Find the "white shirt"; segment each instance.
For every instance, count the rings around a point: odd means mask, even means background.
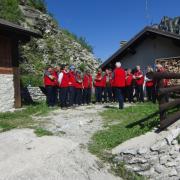
[[[61,73],[63,72],[59,73],[58,77],[58,81],[60,85],[61,85],[61,84],[63,77],[63,73]]]

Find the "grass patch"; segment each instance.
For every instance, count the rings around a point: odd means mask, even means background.
[[[108,151],[127,140],[132,138],[143,134],[149,131],[154,127],[158,125],[159,121],[159,117],[157,112],[158,110],[158,106],[154,104],[150,103],[145,103],[141,104],[137,104],[126,108],[122,110],[114,107],[106,107],[107,109],[99,114],[103,117],[104,129],[97,132],[93,135],[91,143],[89,143],[89,151],[94,154],[98,156],[102,161],[110,164],[111,169],[114,174],[121,177],[126,180],[145,180],[146,178],[136,173],[128,171],[125,167],[125,164],[121,163],[115,163],[114,158],[112,154],[108,153]]]
[[[149,131],[158,124],[158,119],[159,119],[158,115],[152,117],[151,114],[156,112],[158,110],[158,106],[151,103],[145,103],[143,104],[136,104],[138,105],[128,107],[122,110],[120,110],[117,108],[109,108],[100,114],[103,118],[104,122],[104,129],[99,131],[94,134],[92,138],[92,142],[89,145],[89,149],[91,153],[95,154],[100,157],[102,156],[104,151],[109,150],[113,148],[127,140],[132,138],[143,134]],[[147,116],[149,120],[145,121]]]
[[[34,133],[39,137],[46,136],[51,136],[54,134],[50,131],[46,130],[42,128],[39,128],[35,129]]]
[[[49,131],[48,133],[47,131],[42,129],[41,126],[43,122],[35,120],[36,119],[32,117],[44,116],[47,115],[50,111],[45,102],[41,103],[40,103],[28,106],[25,106],[25,109],[16,111],[14,112],[0,113],[0,131],[3,132],[13,129],[29,128],[34,129],[36,133],[37,131],[37,135],[43,134],[48,135]]]
[[[116,173],[114,174],[123,178],[123,180],[146,180],[146,178],[140,175],[139,175],[136,173],[128,171],[127,170],[125,167],[126,166],[122,163],[123,164],[117,164],[119,165],[113,166],[111,167],[113,171],[114,172]]]

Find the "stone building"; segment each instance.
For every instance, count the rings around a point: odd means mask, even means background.
[[[12,109],[21,107],[21,103],[20,84],[19,63],[18,61],[19,57],[18,48],[19,43],[25,43],[29,41],[31,36],[35,37],[39,37],[41,36],[32,31],[24,29],[22,27],[4,20],[0,19],[0,112],[3,112],[12,110]]]
[[[156,59],[161,58],[166,58],[171,57],[180,56],[180,35],[174,33],[166,32],[165,31],[150,27],[146,27],[141,31],[122,47],[103,63],[101,66],[103,69],[107,67],[111,67],[113,68],[115,64],[115,62],[119,61],[121,62],[123,67],[126,68],[133,68],[137,65],[140,65],[142,68],[142,70],[145,70],[148,65],[150,65],[154,68],[155,61]]]

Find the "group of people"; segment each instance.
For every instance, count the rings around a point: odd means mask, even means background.
[[[53,107],[59,104],[63,110],[64,109],[92,103],[91,102],[92,90],[93,87],[95,90],[95,103],[110,102],[119,102],[119,109],[123,109],[125,100],[132,103],[136,101],[140,102],[144,102],[144,86],[146,89],[147,99],[155,104],[156,100],[156,90],[157,92],[156,82],[152,79],[148,79],[141,70],[140,66],[136,66],[136,68],[132,70],[130,69],[125,70],[121,67],[121,63],[117,62],[115,65],[115,69],[113,70],[110,68],[106,68],[104,72],[99,68],[94,78],[92,76],[90,70],[86,70],[84,73],[76,69],[74,65],[64,65],[58,66],[54,68],[50,66],[47,67],[44,73],[44,84],[46,89],[47,95],[47,103],[49,107]],[[156,67],[158,72],[163,72],[164,70],[161,64],[157,64]],[[146,72],[146,73],[153,72],[153,68],[150,66],[148,66]],[[165,86],[167,85],[167,81],[165,81]]]

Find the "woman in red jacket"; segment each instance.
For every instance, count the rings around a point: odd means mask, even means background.
[[[146,76],[145,76],[145,84],[146,90],[148,101],[151,101],[155,103],[156,101],[155,84],[153,79],[146,78],[148,77]],[[153,72],[153,70],[151,66],[148,66],[147,69],[147,73]]]
[[[131,69],[128,69],[126,75],[126,88],[127,96],[129,103],[130,103],[134,102],[133,97],[133,83],[132,85],[133,79],[133,74],[130,72],[132,72]]]
[[[76,78],[75,86],[76,90],[74,91],[76,91],[75,96],[75,104],[77,105],[81,105],[82,103],[82,96],[83,82],[82,76],[80,71],[76,71],[76,73],[75,80]]]
[[[94,81],[95,90],[96,102],[102,103],[100,102],[102,102],[102,98],[103,86],[103,81],[102,70],[103,69],[99,68],[95,78]]]
[[[47,105],[50,107],[54,107],[56,103],[56,97],[55,99],[56,93],[57,79],[57,75],[51,66],[50,66],[46,68],[44,75],[44,83],[47,95]]]
[[[133,78],[135,79],[136,85],[136,93],[137,101],[142,102],[144,102],[144,93],[143,88],[144,80],[144,76],[141,70],[140,66],[136,66],[136,72],[134,74]]]
[[[59,72],[58,81],[60,89],[60,105],[62,109],[68,108],[67,107],[68,93],[69,73],[68,65],[62,65],[62,70],[60,74]]]
[[[92,77],[90,73],[90,70],[87,70],[84,75],[83,82],[84,89],[83,90],[83,103],[85,104],[89,104],[91,103],[91,99],[92,85]]]

